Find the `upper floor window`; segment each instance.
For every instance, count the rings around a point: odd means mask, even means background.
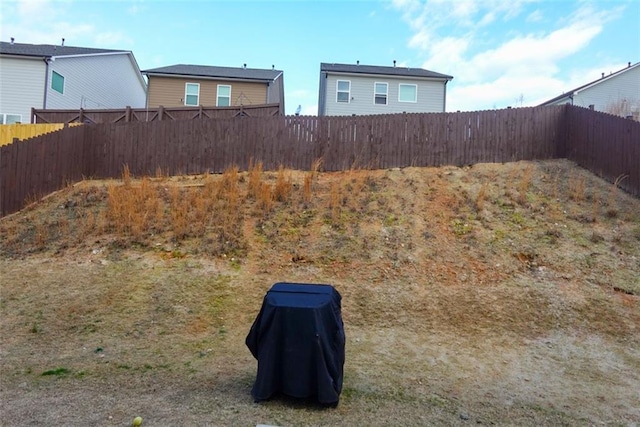
[[[336,102],[342,102],[349,103],[350,99],[350,81],[344,80],[337,80],[337,85],[336,87],[337,91],[337,95]]]
[[[398,97],[399,102],[417,102],[417,85],[413,84],[399,84],[399,99]]]
[[[374,104],[387,105],[388,89],[388,83],[374,83]]]
[[[4,114],[0,113],[0,124],[9,124],[20,123],[22,122],[21,115],[19,114]]]
[[[51,86],[52,89],[62,94],[64,93],[64,76],[63,76],[55,71],[52,71]]]
[[[185,88],[185,99],[184,104],[190,106],[199,106],[199,97],[200,83],[186,83]]]
[[[217,85],[217,106],[231,106],[231,86],[227,85]]]

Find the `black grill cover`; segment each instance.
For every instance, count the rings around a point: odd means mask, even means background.
[[[257,376],[251,393],[256,402],[268,399],[278,392],[296,398],[312,398],[323,404],[337,405],[343,382],[343,368],[345,357],[345,337],[343,323],[341,316],[341,296],[335,288],[329,285],[284,283],[276,283],[266,294],[260,311],[251,328],[246,340],[246,345],[258,362]]]

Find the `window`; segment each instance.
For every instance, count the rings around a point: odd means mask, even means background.
[[[337,97],[336,101],[339,102],[350,103],[350,81],[342,80],[338,80],[336,88],[337,90]]]
[[[51,87],[52,89],[62,94],[64,93],[64,77],[60,74],[52,70]]]
[[[222,107],[231,105],[231,86],[225,85],[217,85],[217,104],[215,105]]]
[[[388,87],[388,83],[374,83],[374,104],[387,105]]]
[[[196,83],[186,83],[185,88],[185,93],[184,104],[190,106],[199,106],[199,94],[200,84]]]
[[[399,87],[399,99],[398,97],[399,102],[417,102],[417,86],[413,84],[400,84]]]
[[[0,120],[1,120],[0,124],[9,124],[20,123],[22,122],[21,115],[19,114],[0,114]]]

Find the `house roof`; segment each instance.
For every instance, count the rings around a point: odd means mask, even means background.
[[[420,68],[378,66],[354,64],[321,63],[321,71],[328,72],[342,73],[359,74],[372,74],[411,77],[436,78],[449,80],[453,79],[453,76],[443,74]]]
[[[34,57],[60,57],[67,56],[90,55],[112,53],[128,53],[130,51],[79,47],[58,45],[38,44],[12,43],[8,42],[0,42],[0,54],[21,56]]]
[[[228,67],[178,64],[153,69],[143,70],[142,73],[148,76],[158,75],[187,76],[191,76],[211,78],[221,78],[244,79],[264,81],[272,81],[282,74],[281,70],[258,69],[241,67]]]
[[[635,68],[636,67],[640,66],[640,62],[633,64],[629,62],[627,67],[624,68],[608,75],[603,74],[601,78],[595,80],[559,95],[539,105],[542,106],[552,104],[564,98],[569,98],[573,96],[577,93],[583,90],[601,83],[621,74]]]

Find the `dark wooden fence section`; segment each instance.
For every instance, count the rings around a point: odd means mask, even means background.
[[[125,163],[135,175],[155,174],[157,167],[171,174],[213,172],[221,172],[232,163],[246,169],[251,158],[263,161],[265,169],[274,169],[282,165],[296,169],[308,169],[316,158],[322,158],[324,170],[341,170],[351,167],[371,167],[434,166],[446,164],[461,165],[482,162],[503,162],[527,159],[556,158],[559,142],[564,136],[562,127],[563,107],[546,107],[460,113],[442,113],[341,117],[318,117],[298,116],[147,123],[132,123],[126,126],[98,125],[84,127],[89,144],[92,176],[98,178],[119,176]]]
[[[85,133],[82,126],[76,126],[0,147],[0,217],[20,209],[29,199],[36,200],[71,183],[81,180],[84,176],[88,176],[87,159],[82,148],[85,144]]]
[[[636,196],[640,196],[640,122],[594,111],[583,108],[571,106],[567,108],[566,123],[568,135],[562,156],[571,160],[594,173],[611,182],[616,182],[619,187]]]
[[[0,147],[0,215],[18,211],[27,199],[41,196],[79,179],[119,177],[126,163],[134,175],[155,175],[157,170],[171,174],[219,173],[234,163],[245,171],[251,159],[263,161],[265,169],[274,170],[281,165],[306,171],[315,159],[322,158],[324,170],[341,170],[352,167],[382,168],[412,166],[466,165],[482,162],[505,162],[566,157],[612,181],[621,175],[629,175],[620,184],[629,192],[640,196],[639,168],[640,161],[638,129],[640,123],[572,106],[539,107],[456,113],[437,113],[342,117],[279,116],[273,117],[243,117],[209,120],[188,120],[94,124],[69,129]]]
[[[256,117],[275,116],[280,115],[280,104],[270,104],[224,107],[178,107],[166,108],[161,106],[156,108],[141,108],[135,109],[128,107],[124,109],[57,110],[47,109],[32,109],[31,116],[31,123],[71,123],[76,122],[90,124],[107,123],[161,121],[166,120],[185,120],[213,118],[228,118],[242,116]]]

